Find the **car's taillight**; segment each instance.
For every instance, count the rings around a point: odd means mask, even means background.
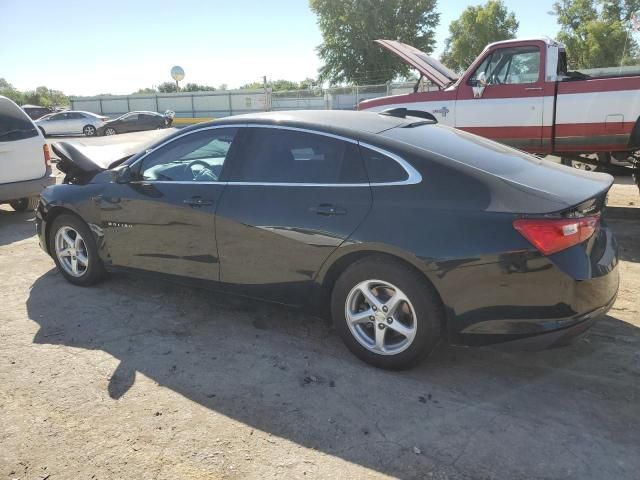
[[[513,226],[517,230],[544,255],[550,255],[566,249],[583,242],[591,237],[597,229],[599,224],[600,216],[588,216],[583,218],[545,219],[518,219],[513,222]]]
[[[48,167],[50,165],[51,159],[48,143],[43,145],[43,150],[45,165],[46,166]]]

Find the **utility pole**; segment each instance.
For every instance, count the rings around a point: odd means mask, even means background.
[[[267,78],[265,74],[263,77],[264,101],[264,107],[265,111],[270,111],[269,93],[268,91],[267,82]]]

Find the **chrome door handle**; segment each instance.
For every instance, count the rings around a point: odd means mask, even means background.
[[[195,207],[208,206],[213,205],[214,202],[210,200],[204,199],[200,197],[191,197],[193,198],[186,199],[182,202],[190,206]]]
[[[345,209],[329,204],[321,204],[317,206],[310,208],[310,212],[311,211],[319,215],[326,216],[343,215],[347,213]]]

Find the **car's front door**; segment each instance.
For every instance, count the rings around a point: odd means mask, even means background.
[[[67,134],[71,133],[70,119],[68,118],[69,114],[65,112],[61,112],[52,116],[47,120],[43,126],[47,134]]]
[[[221,281],[232,286],[241,286],[243,292],[285,303],[305,303],[305,295],[321,265],[334,250],[352,234],[368,213],[371,203],[371,191],[356,142],[318,133],[292,129],[255,126],[241,129],[238,148],[232,162],[227,186],[220,200],[216,214],[216,228],[221,269]]]
[[[524,46],[500,48],[488,53],[469,78],[458,87],[455,127],[531,152],[540,152],[544,150],[543,139],[545,116],[545,87],[543,61],[540,46]],[[549,106],[548,118],[549,128],[551,124],[551,110]]]
[[[130,167],[134,180],[124,183],[110,183],[100,198],[101,222],[107,250],[113,265],[208,280],[219,280],[219,266],[215,234],[215,211],[225,185],[220,179],[225,162],[229,155],[237,129],[208,127],[176,138],[157,148]]]

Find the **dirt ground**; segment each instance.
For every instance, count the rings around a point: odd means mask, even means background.
[[[397,373],[376,370],[353,358],[327,324],[294,310],[163,283],[157,283],[117,274],[98,287],[84,289],[69,285],[54,268],[53,261],[38,248],[32,214],[19,214],[0,206],[0,479],[154,479],[337,478],[518,479],[638,479],[640,465],[640,195],[629,179],[621,178],[611,190],[607,215],[621,245],[621,288],[613,309],[584,337],[571,346],[537,352],[512,352],[489,348],[464,349],[442,345],[429,360],[414,370]]]

